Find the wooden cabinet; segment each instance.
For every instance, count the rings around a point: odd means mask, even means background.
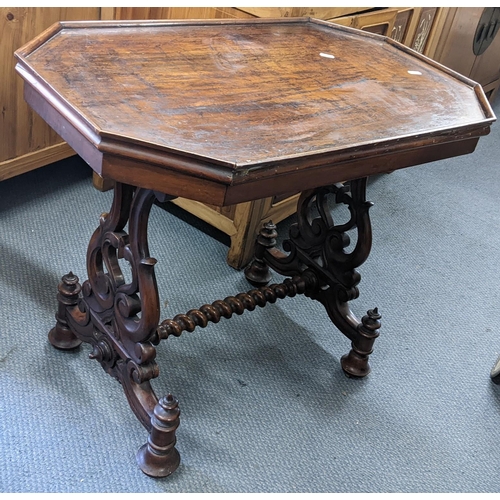
[[[370,11],[342,17],[329,19],[329,21],[335,23],[390,37],[397,41],[402,43],[421,53],[427,54],[427,50],[437,20],[446,8],[428,7],[405,7],[399,8],[388,8],[374,9]]]
[[[371,10],[371,7],[238,7],[237,10],[250,14],[255,17],[263,18],[292,17],[312,17],[318,19],[326,20],[340,17]]]
[[[370,12],[330,19],[328,20],[334,23],[344,25],[385,36],[388,36],[391,32],[394,25],[396,16],[398,12],[396,8],[388,8],[386,9],[377,9]]]
[[[74,154],[73,150],[56,135],[44,121],[28,107],[24,100],[22,81],[15,72],[14,51],[57,21],[61,20],[100,19],[100,8],[92,7],[62,8],[50,8],[0,7],[0,14],[0,125],[0,181]]]
[[[152,19],[209,19],[232,18],[252,18],[256,16],[232,7],[111,7],[105,9],[105,16],[110,19],[129,20]]]
[[[493,100],[500,87],[500,8],[467,7],[469,8],[450,8],[445,19],[443,28],[440,32],[433,55],[434,59],[447,66],[481,84],[488,98]]]

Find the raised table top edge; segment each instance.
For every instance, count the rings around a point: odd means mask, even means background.
[[[80,112],[68,103],[30,67],[26,57],[44,43],[63,29],[102,27],[196,25],[295,23],[309,22],[329,27],[332,23],[307,17],[302,18],[252,19],[239,20],[229,19],[196,20],[112,21],[80,21],[60,22],[53,25],[33,40],[16,51],[15,55],[18,61],[16,68],[25,80],[25,84],[31,85],[60,115],[80,132],[98,151],[116,157],[122,157],[152,164],[186,174],[210,180],[229,187],[234,185],[260,181],[277,173],[277,167],[285,166],[279,169],[282,174],[297,167],[293,165],[308,157],[307,163],[314,167],[319,167],[390,154],[398,155],[398,151],[422,148],[486,135],[489,131],[489,127],[496,119],[481,86],[475,82],[389,38],[343,26],[335,25],[335,29],[348,32],[354,32],[367,37],[381,39],[397,48],[427,62],[438,70],[444,72],[472,88],[477,97],[485,116],[484,120],[454,128],[446,128],[440,131],[434,129],[428,134],[423,133],[406,137],[392,137],[384,141],[380,141],[355,144],[348,148],[332,149],[283,157],[269,158],[265,160],[247,164],[233,163],[215,158],[199,157],[193,153],[149,143],[142,143],[134,138],[116,134],[100,129],[94,124],[82,117]]]

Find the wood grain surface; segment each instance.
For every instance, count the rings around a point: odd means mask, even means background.
[[[110,22],[62,23],[18,51],[21,70],[35,92],[42,92],[51,107],[40,105],[49,120],[55,109],[100,151],[170,168],[179,174],[205,178],[224,184],[250,183],[279,174],[289,175],[287,190],[301,191],[299,170],[396,153],[404,166],[451,154],[450,146],[438,151],[438,145],[485,135],[494,116],[478,85],[387,38],[327,23],[306,19],[253,20]],[[407,151],[428,146],[428,154],[418,153],[409,159]],[[361,167],[351,173],[341,172],[345,179],[363,172]],[[141,174],[130,172],[124,177],[137,180]],[[395,156],[389,169],[399,168]],[[271,195],[286,191],[270,187]],[[236,200],[246,196],[241,187]],[[117,174],[108,159],[108,168]]]

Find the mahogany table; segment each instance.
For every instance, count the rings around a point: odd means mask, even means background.
[[[369,372],[368,358],[379,333],[380,315],[375,307],[359,321],[348,304],[358,296],[359,274],[356,269],[368,258],[372,239],[365,180],[371,175],[473,152],[480,137],[487,134],[495,117],[479,85],[386,37],[307,18],[271,20],[84,22],[59,22],[17,51],[17,70],[24,81],[25,100],[98,173],[115,181],[114,199],[109,213],[103,214],[87,248],[87,279],[81,284],[73,273],[64,275],[59,286],[57,322],[48,337],[58,349],[75,349],[82,341],[92,345],[92,355],[108,373],[120,381],[134,413],[150,434],[147,442],[137,453],[138,464],[146,474],[157,477],[170,475],[180,463],[174,437],[179,421],[178,401],[171,394],[158,399],[149,382],[159,374],[155,346],[163,339],[298,293],[322,302],[331,321],[351,342],[351,350],[341,361],[347,375],[361,378]],[[182,197],[221,206],[273,196],[301,192],[297,218],[282,249],[276,247],[276,227],[269,221],[258,236],[255,257],[245,274],[256,288],[159,322],[159,297],[154,270],[155,260],[148,252],[147,221],[153,200]],[[341,224],[334,222],[328,202],[348,205],[351,220]],[[283,283],[269,285],[269,267],[288,277]],[[127,282],[120,268],[128,260],[133,275]],[[357,241],[349,247],[349,231],[354,231]]]

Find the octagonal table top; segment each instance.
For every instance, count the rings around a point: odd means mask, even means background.
[[[269,20],[151,21],[111,22],[60,22],[17,51],[17,70],[25,81],[25,96],[29,104],[98,172],[118,180],[158,188],[170,194],[223,204],[257,198],[257,190],[264,195],[313,187],[331,179],[338,181],[470,152],[481,135],[486,135],[495,117],[479,85],[388,38],[308,18]],[[179,189],[188,179],[198,187]],[[206,192],[199,193],[204,182]]]

